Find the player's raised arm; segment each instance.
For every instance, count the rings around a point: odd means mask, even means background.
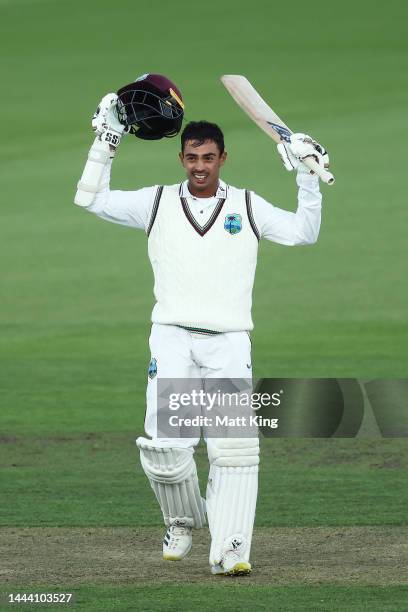
[[[77,192],[75,198],[75,203],[81,206],[86,207],[92,205],[95,199],[95,195],[99,193],[103,175],[106,174],[106,169],[110,169],[111,161],[115,156],[117,148],[126,129],[124,125],[120,124],[116,111],[116,105],[118,97],[116,93],[109,93],[102,98],[92,118],[92,128],[96,135],[94,142],[89,151],[87,161],[82,175],[77,187]]]
[[[312,244],[316,242],[319,233],[321,220],[321,206],[322,198],[319,187],[319,178],[302,162],[307,158],[312,157],[323,168],[329,168],[329,157],[324,147],[307,135],[298,133],[291,135],[291,141],[278,144],[278,152],[286,169],[290,171],[297,170],[296,180],[298,187],[298,207],[295,213],[284,210],[271,205],[254,193],[252,197],[254,217],[261,237],[282,244],[290,246]]]
[[[110,93],[103,97],[92,119],[92,128],[97,136],[88,154],[88,158],[81,178],[79,182],[74,202],[78,205],[106,220],[117,223],[147,230],[150,220],[150,215],[157,191],[157,187],[149,187],[133,191],[110,190],[110,182],[111,164],[123,136],[128,133],[145,140],[155,140],[176,135],[181,127],[184,108],[180,92],[174,84],[162,75],[146,74],[120,89],[116,93]]]
[[[118,94],[110,93],[102,98],[92,119],[92,128],[96,135],[95,139],[89,151],[87,161],[78,185],[74,203],[84,208],[103,219],[115,223],[143,229],[147,227],[150,208],[154,198],[154,187],[133,191],[110,190],[110,180],[112,163],[123,135],[129,132],[129,127],[119,122],[117,111]]]

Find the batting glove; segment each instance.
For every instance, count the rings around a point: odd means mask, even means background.
[[[289,171],[297,170],[303,173],[315,174],[301,161],[308,157],[313,157],[323,168],[329,168],[329,157],[327,152],[323,146],[309,136],[302,133],[293,133],[290,138],[290,142],[282,142],[277,145],[277,149],[285,168]]]
[[[118,97],[115,93],[109,93],[102,98],[92,118],[92,128],[98,137],[100,141],[108,144],[111,151],[115,153],[116,149],[120,143],[122,136],[127,133],[128,129],[120,123],[118,119],[116,106]]]

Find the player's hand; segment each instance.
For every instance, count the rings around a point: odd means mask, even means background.
[[[117,110],[116,108],[118,96],[114,93],[109,93],[102,98],[92,118],[92,128],[101,141],[109,144],[110,148],[115,150],[119,144],[124,133],[127,133],[127,128],[120,123],[117,114]]]
[[[309,136],[302,133],[295,133],[291,135],[291,142],[282,142],[277,145],[277,149],[285,168],[289,171],[296,169],[304,173],[314,174],[302,161],[308,157],[312,157],[324,168],[329,168],[329,157],[327,152],[323,146]]]

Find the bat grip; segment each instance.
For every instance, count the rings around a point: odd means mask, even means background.
[[[325,183],[329,185],[333,185],[335,181],[334,175],[323,168],[318,163],[313,157],[308,157],[303,160],[303,163],[316,173],[321,179]]]

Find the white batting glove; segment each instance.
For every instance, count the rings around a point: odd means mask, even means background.
[[[98,137],[100,141],[108,144],[111,151],[115,152],[121,140],[123,134],[129,131],[118,120],[116,107],[118,96],[114,93],[109,93],[102,98],[92,118],[92,128]]]
[[[313,157],[323,168],[329,168],[329,157],[327,152],[323,146],[309,136],[302,133],[293,133],[290,138],[290,142],[282,142],[277,145],[277,149],[285,168],[289,171],[297,170],[303,173],[315,174],[301,161],[309,157]]]

